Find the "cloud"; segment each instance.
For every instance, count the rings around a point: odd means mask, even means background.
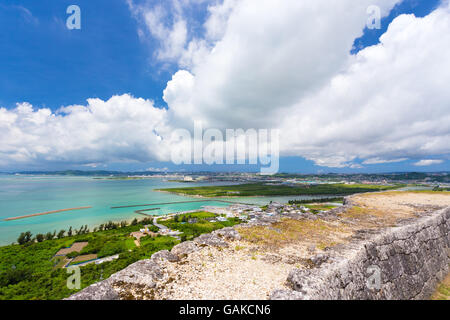
[[[335,4],[325,1],[304,2],[298,1],[258,1],[258,6],[251,1],[225,1],[217,7],[233,4],[228,10],[210,9],[211,15],[208,21],[221,21],[204,25],[218,38],[209,51],[202,47],[201,59],[194,60],[188,69],[178,71],[167,85],[164,95],[171,117],[178,123],[183,123],[187,117],[202,121],[208,126],[222,128],[279,128],[281,132],[281,150],[283,155],[304,157],[324,166],[337,167],[355,166],[355,159],[361,159],[367,164],[419,158],[434,155],[449,157],[450,115],[448,107],[450,92],[447,88],[450,78],[450,59],[447,53],[450,49],[450,16],[448,3],[423,19],[411,15],[403,15],[396,18],[382,37],[379,45],[366,48],[354,56],[349,53],[355,38],[360,36],[367,20],[366,9],[374,1],[341,1]],[[397,1],[378,1],[385,15]]]
[[[327,82],[329,78],[345,68],[355,38],[361,36],[367,20],[367,6],[375,2],[371,0],[357,2],[346,0],[333,3],[323,0],[305,2],[290,0],[280,2],[271,0],[251,1],[225,1],[209,8],[210,15],[205,24],[206,36],[200,39],[196,38],[191,41],[188,49],[182,57],[181,62],[185,68],[174,75],[166,87],[176,99],[165,99],[172,110],[183,110],[180,118],[188,111],[192,117],[203,121],[213,127],[266,127],[280,120],[288,108],[311,92],[317,90]],[[393,0],[375,1],[386,13],[397,1]],[[192,79],[187,79],[186,72],[190,73]],[[188,93],[186,86],[191,86]],[[180,93],[175,92],[179,87]]]
[[[86,106],[67,106],[56,112],[22,103],[12,110],[0,108],[0,166],[13,166],[18,164],[69,163],[84,165],[126,161],[168,161],[174,146],[189,149],[170,139],[175,128],[191,128],[195,120],[201,120],[205,128],[232,129],[280,129],[280,148],[282,156],[301,156],[322,166],[358,168],[365,165],[435,158],[449,159],[450,117],[448,85],[450,81],[450,5],[446,3],[424,18],[407,15],[396,17],[380,40],[380,44],[363,49],[356,55],[350,54],[354,40],[362,35],[367,19],[367,6],[375,4],[381,7],[384,16],[401,0],[344,0],[333,2],[326,0],[307,1],[241,0],[207,1],[197,0],[172,0],[168,2],[140,2],[128,0],[130,10],[139,22],[140,36],[155,38],[159,44],[156,58],[163,62],[174,63],[179,66],[164,90],[163,97],[169,109],[156,108],[152,101],[125,95],[115,96],[108,100],[89,99]],[[194,16],[189,5],[205,7],[209,15],[203,23],[193,22]]]
[[[445,161],[441,160],[421,160],[413,164],[416,166],[429,166],[443,163]]]
[[[22,164],[63,163],[85,165],[99,164],[114,161],[134,161],[167,160],[168,151],[164,149],[160,134],[164,134],[166,127],[166,110],[155,108],[152,101],[133,97],[126,94],[121,96],[114,96],[105,102],[99,99],[89,99],[86,106],[76,105],[64,107],[55,112],[45,108],[35,109],[28,103],[19,103],[15,109],[9,110],[0,107],[0,166],[18,166]]]
[[[23,19],[28,22],[35,25],[39,24],[39,20],[34,16],[30,10],[23,6],[19,5],[13,5],[12,8],[19,10]]]
[[[149,167],[151,168],[147,168],[146,171],[151,172],[167,172],[169,169],[167,167],[161,168]]]
[[[159,47],[157,48],[155,58],[161,61],[170,62],[178,62],[186,52],[190,33],[188,26],[195,24],[195,20],[186,13],[192,11],[191,6],[195,7],[209,1],[207,0],[177,0],[151,1],[127,0],[128,7],[135,19],[139,22],[138,35],[142,40],[147,41],[151,38],[158,41]]]
[[[395,163],[402,162],[408,160],[407,158],[393,159],[389,160],[383,159],[377,157],[375,158],[371,158],[364,161],[363,160],[363,164],[371,165],[372,164],[380,164],[391,163]]]
[[[450,137],[450,111],[448,107],[450,93],[446,88],[450,80],[450,59],[447,53],[450,48],[450,11],[448,7],[442,7],[424,18],[417,18],[412,15],[403,15],[396,18],[382,37],[379,45],[366,48],[353,57],[346,70],[330,79],[328,84],[291,107],[288,112],[290,116],[282,125],[285,134],[284,149],[293,154],[299,154],[326,165],[335,166],[358,158],[363,159],[379,158],[390,161],[401,158],[419,159],[428,156],[439,156],[448,158],[450,152],[448,144]],[[342,156],[342,161],[335,161],[337,156]]]

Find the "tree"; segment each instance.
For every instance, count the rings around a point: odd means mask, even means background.
[[[46,239],[44,240],[49,240],[53,239],[53,234],[50,232],[48,232],[46,233],[44,238]]]
[[[132,220],[131,225],[133,225],[134,226],[138,224],[138,220],[136,218]]]
[[[57,238],[60,239],[64,237],[65,231],[66,230],[60,230],[58,234],[57,233]]]
[[[73,232],[72,230],[72,226],[71,225],[68,231],[68,235],[69,237],[72,236]]]
[[[178,222],[179,218],[178,215],[175,215],[173,219],[175,221],[173,222]]]
[[[25,244],[31,241],[32,237],[32,233],[29,231],[28,231],[24,233],[21,233],[17,240],[17,242],[21,245]]]
[[[80,235],[84,233],[84,226],[81,226],[80,229],[76,230],[75,231],[76,235]]]
[[[37,234],[36,237],[36,241],[38,242],[42,242],[44,240],[45,236],[42,234]]]
[[[17,240],[17,241],[20,245],[24,245],[22,244],[26,243],[25,238],[25,233],[22,232],[19,236]]]

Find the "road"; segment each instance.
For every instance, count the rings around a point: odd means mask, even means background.
[[[159,230],[164,230],[169,229],[165,226],[160,224],[158,224],[157,219],[157,217],[154,217],[153,221],[153,225],[154,225],[159,228],[161,229]]]

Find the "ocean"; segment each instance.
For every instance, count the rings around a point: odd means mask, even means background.
[[[62,229],[68,230],[71,225],[75,229],[87,224],[90,229],[109,221],[117,222],[124,220],[141,219],[145,216],[134,213],[135,209],[160,208],[153,211],[147,211],[146,214],[161,215],[176,212],[200,209],[204,206],[227,206],[231,204],[218,201],[203,201],[199,202],[166,204],[142,207],[132,207],[112,209],[111,207],[198,200],[199,198],[182,196],[153,190],[160,188],[180,187],[210,185],[221,185],[225,183],[193,183],[169,182],[159,178],[127,180],[113,179],[95,179],[91,177],[66,176],[0,175],[0,245],[6,245],[15,241],[21,232],[30,231],[34,234],[58,231]],[[291,199],[310,199],[311,197],[301,196],[297,197],[268,197],[234,198],[225,200],[263,205],[271,201],[285,202]],[[87,209],[61,212],[16,220],[6,221],[3,219],[31,214],[78,207],[92,207]]]

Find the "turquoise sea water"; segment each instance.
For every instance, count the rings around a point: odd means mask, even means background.
[[[182,201],[200,200],[198,198],[188,197],[154,191],[153,189],[163,188],[208,185],[219,185],[219,183],[190,183],[168,182],[160,179],[121,180],[95,179],[91,177],[61,176],[24,176],[0,175],[0,245],[5,245],[15,241],[21,232],[30,231],[34,234],[58,231],[62,229],[68,230],[69,226],[77,228],[87,224],[91,230],[96,226],[109,221],[118,221],[144,218],[135,213],[134,210],[152,208],[152,206],[111,209],[110,207]],[[201,209],[202,206],[227,206],[231,204],[218,201],[207,201],[188,203],[180,203],[154,206],[161,209],[146,212],[147,214],[160,215],[175,212]],[[305,199],[310,197],[275,197],[235,198],[226,200],[263,205],[272,200],[283,202],[292,199]],[[10,221],[4,221],[5,218],[63,209],[89,206],[93,207],[89,209],[62,212]]]

